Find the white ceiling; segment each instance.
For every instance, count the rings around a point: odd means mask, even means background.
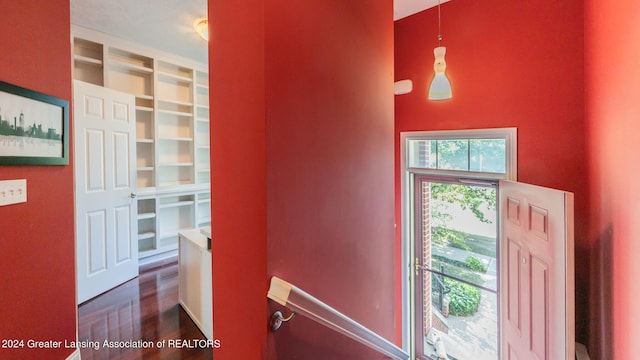
[[[394,21],[414,14],[427,9],[438,5],[439,1],[437,0],[394,0]],[[451,0],[441,0],[440,3],[445,3]]]
[[[207,63],[207,42],[194,33],[193,23],[196,19],[207,17],[207,0],[70,0],[71,14],[71,23],[77,25],[112,35],[170,53],[193,59],[203,63]]]
[[[77,25],[112,35],[167,52],[196,60],[203,63],[207,63],[207,43],[194,33],[193,26],[194,20],[207,16],[207,0],[70,0],[71,10],[71,23]],[[439,0],[394,0],[394,20],[402,18],[437,5]]]

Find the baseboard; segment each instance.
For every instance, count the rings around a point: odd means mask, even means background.
[[[80,349],[76,349],[73,353],[66,358],[66,360],[81,360],[81,358]]]
[[[177,249],[169,252],[159,254],[141,259],[139,261],[139,271],[142,272],[148,270],[177,262],[178,258],[178,253]]]

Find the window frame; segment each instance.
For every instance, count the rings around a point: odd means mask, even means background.
[[[411,318],[415,290],[412,286],[413,278],[413,226],[414,212],[412,195],[414,190],[414,176],[420,174],[431,175],[444,178],[467,179],[471,182],[475,180],[482,182],[490,182],[502,180],[517,180],[517,128],[513,127],[503,128],[421,131],[410,131],[400,132],[401,217],[401,244],[402,252],[401,279],[403,279],[401,286],[402,296],[402,347],[415,358],[415,346],[414,342],[415,320]],[[409,140],[465,140],[467,139],[505,139],[505,173],[496,173],[426,168],[409,167]]]
[[[517,128],[496,128],[492,129],[443,130],[437,131],[429,131],[401,132],[401,160],[404,172],[468,178],[476,179],[493,180],[517,179]],[[505,139],[505,173],[484,172],[413,167],[409,167],[409,152],[408,145],[409,141],[414,140],[479,140],[489,139]]]

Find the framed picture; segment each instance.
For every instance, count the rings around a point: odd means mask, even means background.
[[[0,165],[69,165],[69,101],[0,81]]]

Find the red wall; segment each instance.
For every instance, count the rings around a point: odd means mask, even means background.
[[[72,353],[72,349],[27,349],[27,340],[60,341],[76,340],[75,262],[73,170],[72,162],[66,166],[0,166],[0,179],[27,179],[28,203],[0,207],[0,263],[2,267],[0,274],[0,339],[16,339],[25,341],[25,348],[20,350],[0,349],[0,359],[63,359]],[[67,100],[71,99],[70,13],[68,0],[1,1],[2,27],[0,34],[0,80]]]
[[[396,142],[401,131],[513,127],[518,127],[518,181],[570,191],[575,194],[576,261],[577,340],[586,341],[588,326],[587,322],[589,269],[583,265],[589,263],[589,245],[586,222],[588,218],[587,162],[585,141],[583,63],[583,1],[579,0],[555,2],[497,0],[493,1],[451,1],[442,5],[442,45],[447,47],[447,74],[452,83],[453,99],[437,102],[427,101],[427,87],[433,75],[433,48],[437,46],[437,9],[433,8],[396,22],[395,27],[395,80],[413,79],[414,92],[396,97]],[[396,182],[396,217],[400,219],[399,167]]]
[[[640,190],[636,180],[639,173],[636,166],[640,151],[637,135],[640,130],[640,106],[638,100],[640,89],[640,53],[637,48],[640,43],[640,23],[637,18],[640,13],[640,3],[621,0],[603,2],[592,0],[586,0],[585,5],[585,46],[586,100],[591,187],[592,205],[590,235],[592,251],[592,301],[590,353],[593,359],[628,359],[637,358],[640,351],[640,326],[637,321],[640,317],[640,283],[637,277],[640,272],[638,257],[640,253]]]
[[[253,0],[238,2],[222,0],[209,0],[209,19],[211,39],[209,43],[210,66],[211,122],[212,202],[213,310],[214,336],[221,341],[221,347],[215,351],[215,359],[263,359],[266,350],[267,313],[266,296],[267,290],[266,267],[266,196],[264,52],[264,13],[262,0]]]
[[[266,8],[267,150],[267,274],[285,279],[389,339],[394,337],[394,272],[393,83],[393,26],[391,1],[367,1],[335,0],[314,2],[275,0]],[[300,317],[269,337],[269,358],[290,359],[366,359],[379,358],[352,340]],[[271,303],[273,311],[281,308]]]
[[[279,359],[377,358],[359,344],[299,317],[275,334],[267,336],[267,323],[271,312],[279,307],[266,299],[269,276],[277,275],[295,284],[389,338],[394,335],[393,214],[393,37],[391,1],[365,2],[338,0],[319,2],[252,1],[239,3],[217,0],[209,0],[212,37],[210,44],[212,120],[212,151],[214,336],[221,341],[221,348],[215,352],[216,359]]]

